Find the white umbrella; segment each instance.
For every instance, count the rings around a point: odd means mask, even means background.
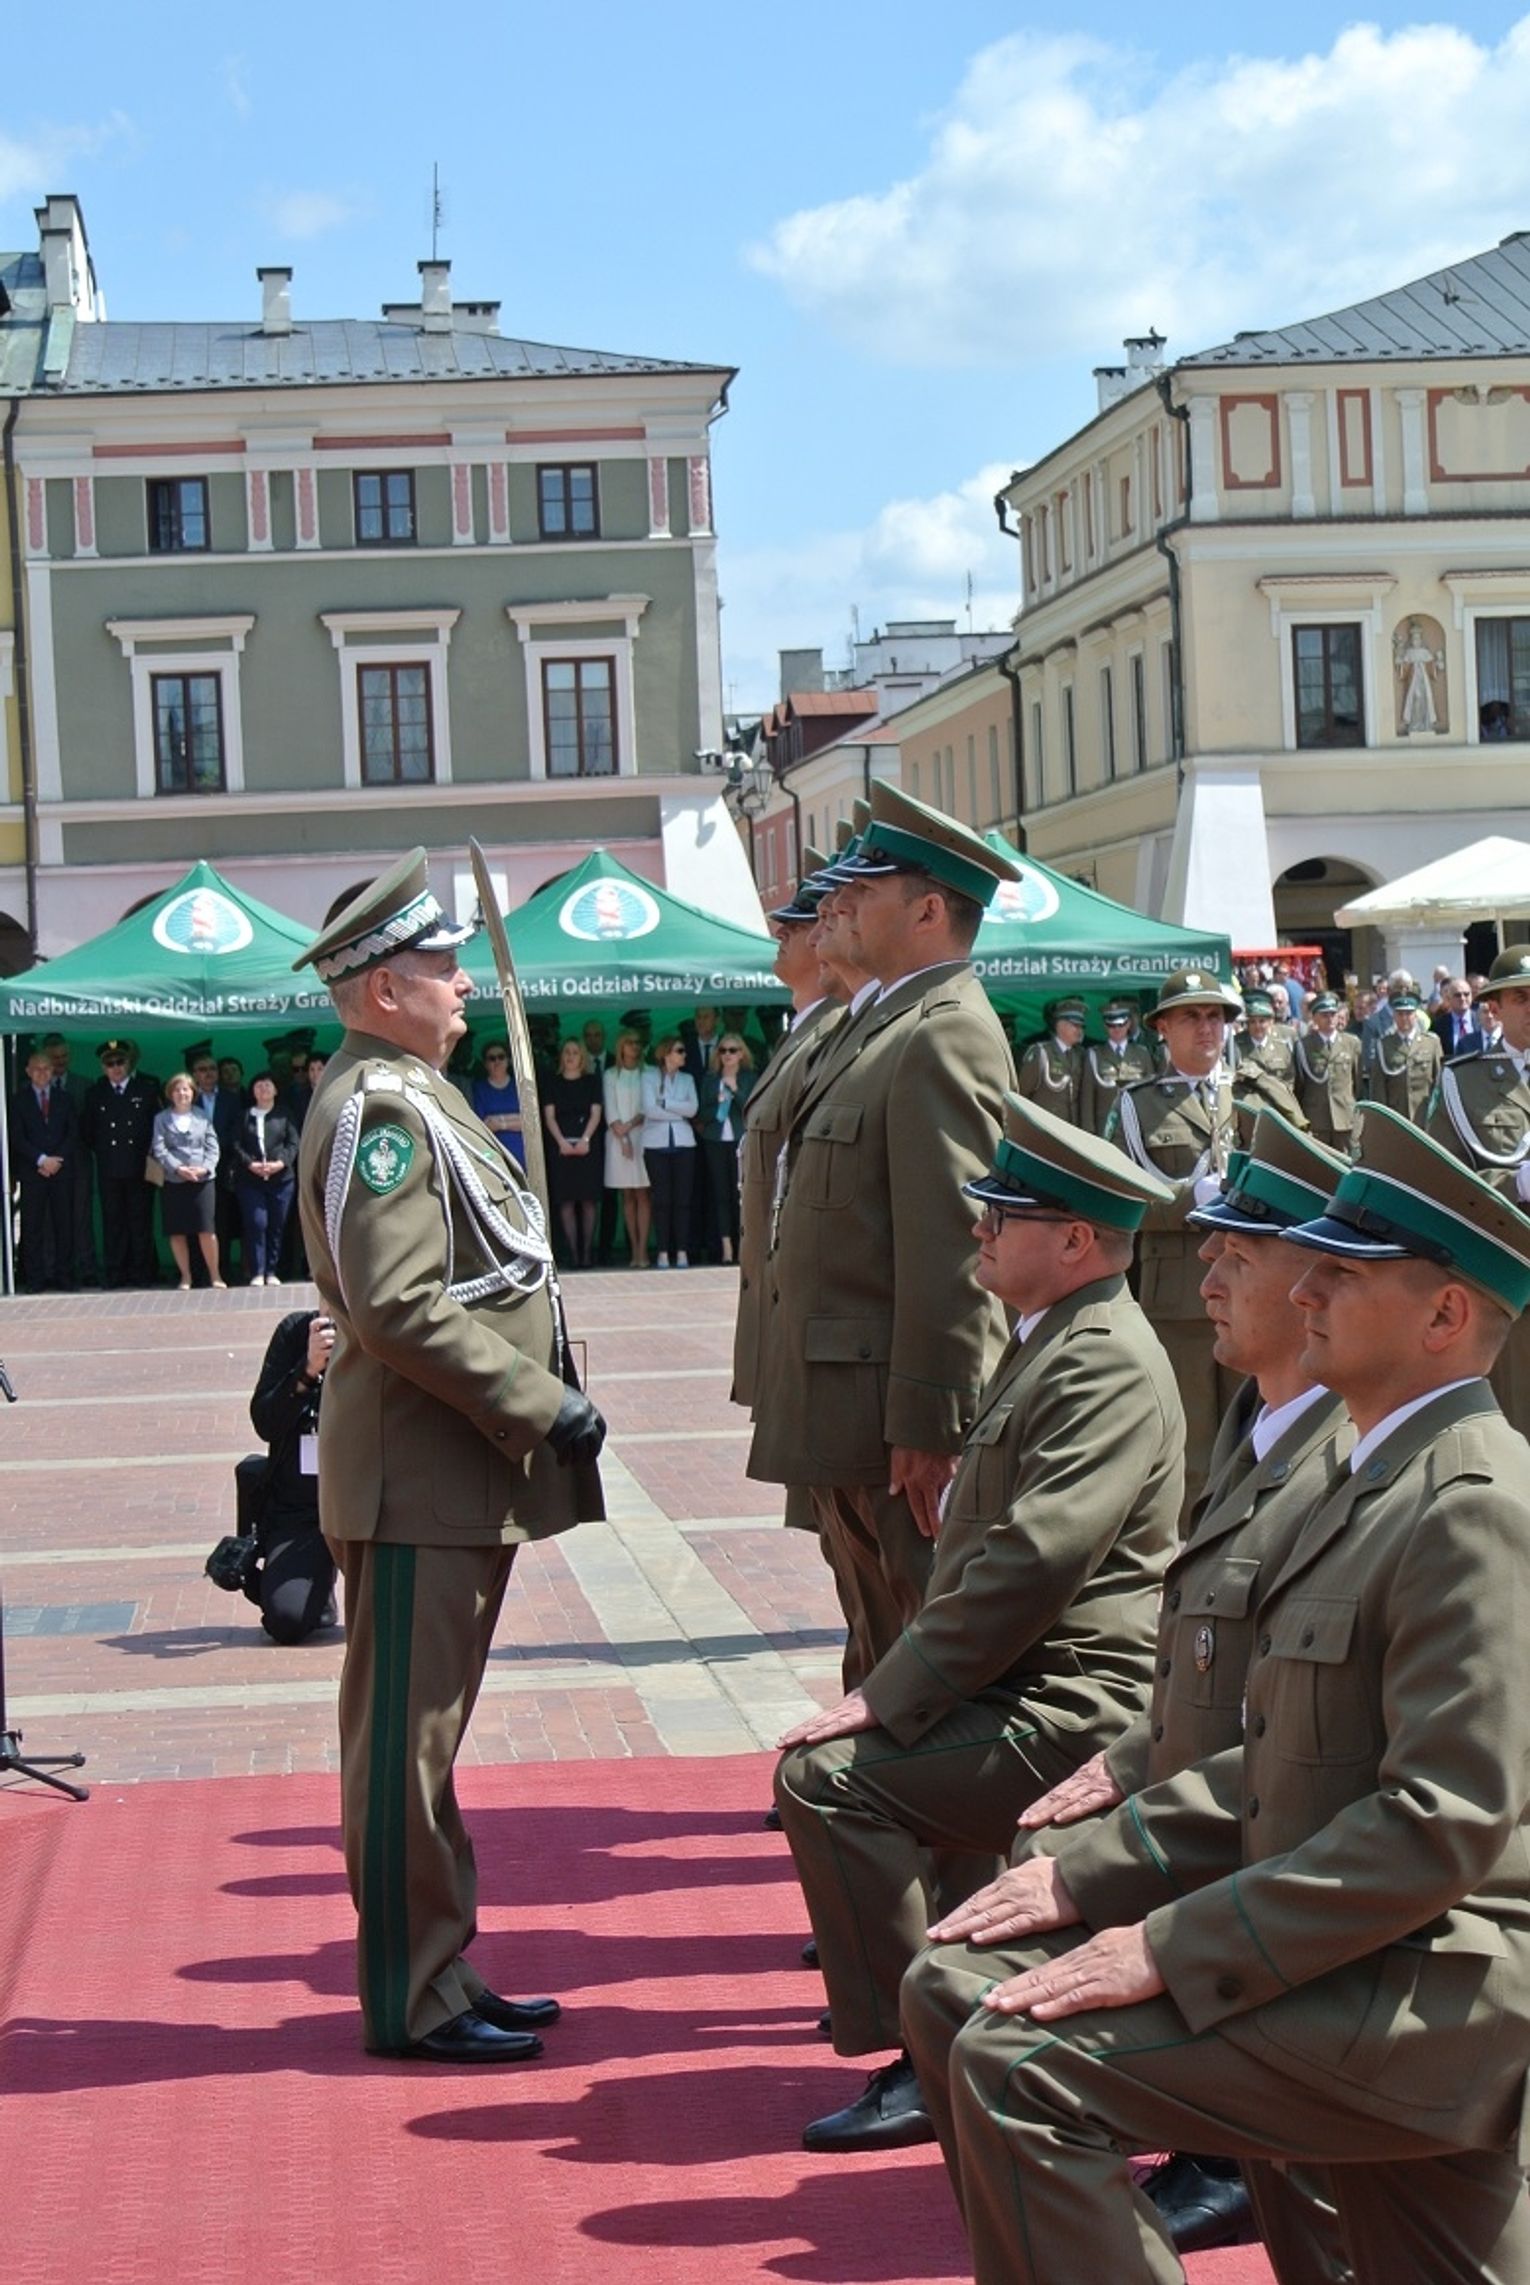
[[[1339,927],[1407,928],[1501,916],[1530,914],[1530,844],[1505,836],[1490,836],[1361,895],[1334,913]]]

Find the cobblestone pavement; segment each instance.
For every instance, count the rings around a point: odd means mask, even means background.
[[[21,1401],[0,1409],[0,1587],[5,1595],[8,1716],[33,1752],[84,1750],[88,1783],[334,1768],[339,1631],[289,1649],[268,1642],[249,1603],[219,1591],[202,1574],[207,1550],[233,1523],[233,1462],[255,1445],[246,1408],[271,1329],[284,1312],[312,1303],[311,1287],[66,1296],[0,1301],[0,1349]],[[571,1332],[587,1343],[590,1386],[612,1426],[604,1466],[610,1519],[520,1552],[464,1757],[468,1761],[736,1753],[769,1746],[791,1718],[838,1695],[839,1612],[814,1538],[779,1526],[780,1493],[746,1480],[747,1425],[727,1396],[736,1277],[728,1270],[698,1270],[666,1277],[597,1272],[566,1281]]]

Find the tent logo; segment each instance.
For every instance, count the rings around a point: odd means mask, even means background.
[[[246,914],[215,890],[204,887],[183,892],[169,901],[154,918],[152,936],[165,950],[189,956],[224,955],[242,950],[253,941],[253,926]]]
[[[624,942],[646,936],[659,926],[661,915],[657,903],[646,890],[631,882],[607,878],[586,885],[566,899],[559,913],[559,926],[565,934],[585,942]]]
[[[1057,890],[1043,877],[1022,866],[1020,879],[1013,881],[1001,881],[990,905],[990,917],[1009,923],[1032,924],[1048,919],[1058,911],[1060,902]]]

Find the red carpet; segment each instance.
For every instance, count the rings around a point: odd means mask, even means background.
[[[337,1850],[335,1782],[321,1778],[240,1779],[101,1789],[82,1807],[7,1791],[0,1798],[0,2120],[6,2158],[0,2201],[0,2272],[10,2285],[221,2285],[249,2278],[263,2285],[435,2285],[438,2280],[544,2285],[596,2277],[626,2285],[731,2285],[765,2276],[822,2285],[946,2285],[970,2275],[940,2163],[924,2150],[846,2166],[798,2150],[801,2123],[843,2099],[858,2077],[812,2033],[822,1985],[795,1962],[804,1925],[783,1842],[760,1829],[769,1771],[763,1758],[519,1764],[464,1774],[485,1903],[475,1957],[491,1985],[512,1993],[558,1992],[570,2004],[544,2062],[520,2072],[459,2072],[371,2060],[360,2053],[352,1994],[352,1923]],[[1194,2285],[1268,2285],[1262,2256],[1224,2253],[1192,2262]]]

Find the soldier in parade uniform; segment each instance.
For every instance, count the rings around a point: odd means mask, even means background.
[[[809,1490],[862,1674],[882,1656],[921,1602],[938,1525],[938,1504],[1005,1334],[1001,1313],[976,1283],[976,1256],[959,1184],[987,1167],[1000,1129],[1002,1098],[1013,1077],[1007,1042],[968,957],[985,904],[1014,865],[970,831],[879,780],[860,847],[830,868],[855,963],[870,979],[810,1065],[777,1163],[749,1476]]]
[[[97,1048],[102,1076],[86,1091],[79,1124],[81,1145],[94,1161],[101,1212],[103,1281],[108,1288],[149,1287],[157,1282],[153,1221],[154,1189],[145,1181],[145,1167],[160,1101],[158,1084],[136,1068],[137,1051],[133,1041],[112,1039]]]
[[[1220,1197],[1189,1216],[1202,1235],[1203,1299],[1214,1327],[1219,1364],[1248,1375],[1222,1422],[1207,1489],[1189,1538],[1172,1557],[1165,1579],[1152,1705],[1115,1743],[1020,1816],[1021,1834],[1049,1834],[1045,1847],[1075,1823],[1241,1742],[1243,1682],[1254,1651],[1255,1597],[1259,1582],[1274,1577],[1355,1437],[1341,1400],[1317,1381],[1303,1358],[1306,1327],[1292,1300],[1291,1250],[1274,1242],[1282,1230],[1325,1212],[1346,1164],[1270,1111],[1259,1112],[1247,1150],[1234,1151]],[[1181,2151],[1152,2172],[1143,2184],[1181,2252],[1235,2243],[1251,2234],[1246,2174],[1253,2190],[1259,2230],[1281,2278],[1341,2282],[1351,2275],[1334,2214],[1331,2186],[1315,2169],[1280,2169]],[[1111,1878],[1119,1874],[1112,1827],[1100,1826],[1093,1841],[1069,1834],[1068,1887],[1087,1926],[1107,1925],[1117,1909]]]
[[[1019,1316],[1017,1329],[983,1392],[946,1500],[926,1601],[855,1692],[785,1736],[775,1795],[807,1900],[827,1985],[835,2052],[852,2057],[898,2045],[898,1988],[929,1918],[921,1852],[934,1848],[993,1859],[1010,1847],[1018,1809],[1116,1734],[1147,1702],[1159,1578],[1174,1538],[1180,1500],[1183,1420],[1169,1362],[1125,1284],[1134,1233],[1149,1202],[1167,1197],[1167,1186],[1101,1140],[1012,1093],[992,1168],[962,1188],[978,1208],[979,1282]],[[806,2148],[860,2152],[933,2139],[906,2056],[878,2068],[856,2101],[807,2127]]]
[[[454,1794],[452,1770],[476,1697],[517,1545],[603,1514],[596,1462],[605,1427],[593,1405],[571,1385],[544,1214],[491,1134],[444,1075],[471,988],[456,949],[471,930],[452,926],[428,888],[425,853],[417,849],[354,900],[293,964],[314,966],[347,1028],[305,1117],[298,1176],[305,1245],[323,1306],[337,1328],[319,1429],[319,1502],[322,1527],[346,1582],[346,1653],[339,1698],[345,1862],[358,1917],[358,1970],[366,2043],[373,2052],[446,2063],[518,2063],[541,2053],[538,2029],[558,2016],[557,2002],[500,2000],[462,1956],[475,1931],[475,1860]]]
[[[1078,1122],[1090,1132],[1102,1136],[1106,1133],[1120,1087],[1153,1077],[1158,1066],[1153,1047],[1139,1032],[1139,1009],[1133,1000],[1115,997],[1103,1009],[1104,1043],[1086,1041],[1082,1049]]]
[[[1376,1034],[1372,1057],[1364,1072],[1365,1101],[1381,1104],[1421,1126],[1425,1124],[1444,1058],[1439,1039],[1423,1024],[1418,990],[1411,985],[1393,992],[1390,1000],[1394,1029]]]
[[[1234,1099],[1255,1110],[1263,1106],[1277,1111],[1300,1129],[1307,1124],[1296,1093],[1295,1035],[1291,1028],[1276,1026],[1273,1002],[1268,993],[1255,989],[1245,994],[1246,1029],[1234,1037],[1231,1053]]]
[[[1496,956],[1478,999],[1484,1013],[1484,1036],[1491,1025],[1499,1028],[1497,1044],[1451,1058],[1442,1068],[1438,1089],[1429,1110],[1427,1129],[1431,1137],[1530,1214],[1530,945],[1516,944]],[[1512,1425],[1530,1437],[1530,1319],[1522,1317],[1512,1331],[1490,1378],[1500,1405]]]
[[[1340,999],[1331,991],[1323,991],[1309,1001],[1310,1029],[1295,1040],[1293,1052],[1296,1096],[1315,1141],[1347,1156],[1351,1150],[1362,1076],[1362,1049],[1358,1037],[1342,1028]]]
[[[1079,1124],[1084,1039],[1087,1011],[1083,1000],[1066,998],[1049,1003],[1044,1011],[1048,1032],[1025,1047],[1018,1064],[1016,1091],[1056,1115]]]
[[[1186,1220],[1199,1198],[1216,1194],[1236,1140],[1232,1080],[1223,1054],[1227,1021],[1242,1010],[1237,993],[1203,970],[1173,972],[1164,982],[1149,1020],[1162,1038],[1167,1066],[1157,1077],[1121,1087],[1110,1135],[1138,1164],[1169,1179],[1175,1194],[1167,1204],[1150,1206],[1138,1247],[1139,1297],[1174,1366],[1186,1417],[1185,1519],[1203,1489],[1220,1421],[1234,1394],[1234,1383],[1216,1364],[1213,1332],[1201,1304],[1198,1237]]]
[[[1051,1860],[1016,1868],[966,1909],[967,1941],[943,1940],[916,1961],[903,1985],[904,2029],[964,2207],[979,2285],[1183,2277],[1154,2208],[1133,2189],[1128,2155],[1186,2141],[1234,2158],[1326,2163],[1348,2256],[1361,2285],[1520,2285],[1530,2273],[1530,2210],[1523,2187],[1530,1998],[1530,1697],[1514,1687],[1530,1580],[1530,1449],[1503,1419],[1483,1376],[1530,1293],[1530,1222],[1398,1115],[1376,1106],[1326,1213],[1281,1233],[1309,1256],[1292,1294],[1307,1321],[1306,1366],[1343,1397],[1358,1439],[1277,1564],[1249,1582],[1250,1646],[1237,1744],[1112,1811],[1109,1924],[1086,1935],[1067,1881],[1074,1847],[1063,1835]],[[1099,1861],[1099,1833],[1079,1837],[1079,1857]]]

